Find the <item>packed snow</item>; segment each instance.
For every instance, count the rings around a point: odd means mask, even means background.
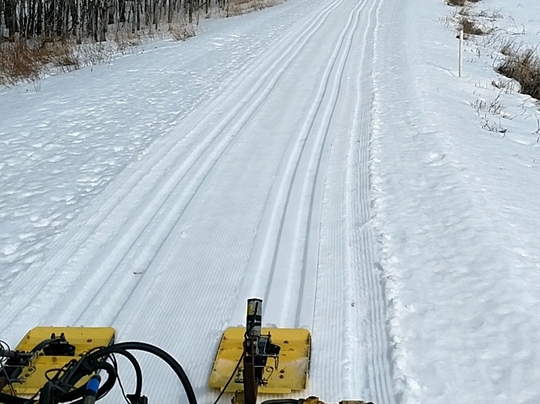
[[[357,398],[379,404],[540,403],[540,354],[536,346],[540,333],[540,116],[538,101],[520,93],[518,84],[494,72],[503,44],[535,48],[540,32],[540,7],[535,0],[485,0],[471,4],[468,13],[490,34],[465,40],[463,76],[458,78],[458,10],[439,0],[290,0],[276,7],[229,19],[201,21],[197,36],[183,43],[161,38],[107,63],[0,90],[0,338],[13,346],[35,325],[112,325],[121,341],[138,340],[154,343],[173,354],[187,371],[200,402],[213,402],[219,393],[206,387],[214,355],[224,328],[244,324],[246,298],[263,297],[265,326],[309,328],[313,341],[309,387],[294,397],[316,395],[328,402]],[[184,402],[182,388],[163,365],[144,357],[146,395],[154,402]],[[118,402],[118,392],[102,402]],[[131,374],[121,375],[129,390]]]

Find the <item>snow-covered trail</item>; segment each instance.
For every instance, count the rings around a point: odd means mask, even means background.
[[[183,43],[160,39],[137,48],[137,54],[117,58],[113,63],[49,77],[36,84],[0,89],[0,337],[13,346],[29,328],[39,324],[114,325],[120,340],[145,340],[169,350],[186,368],[201,403],[213,402],[217,394],[205,387],[219,339],[224,328],[244,324],[246,298],[263,297],[267,326],[308,327],[313,335],[310,385],[297,396],[318,395],[324,400],[361,399],[382,403],[444,404],[458,400],[473,403],[540,403],[540,352],[535,345],[540,335],[540,175],[540,114],[537,101],[516,92],[516,85],[495,74],[492,64],[503,56],[494,44],[501,38],[523,38],[535,45],[539,30],[537,0],[470,2],[465,14],[441,1],[371,0],[290,0],[278,6],[245,16],[202,22],[197,36]],[[184,402],[181,389],[168,369],[143,356],[145,391],[151,402]],[[466,40],[464,75],[458,79],[455,26],[464,14],[496,29],[489,35]],[[130,373],[120,375],[130,391]],[[123,400],[117,393],[103,402]]]
[[[227,326],[243,324],[246,298],[256,296],[265,299],[264,322],[282,327],[308,327],[313,333],[312,365],[309,390],[301,395],[315,394],[330,402],[353,397],[383,404],[394,402],[385,325],[385,302],[377,264],[377,245],[371,224],[369,168],[370,116],[372,105],[372,57],[382,0],[333,0],[312,2],[310,11],[274,39],[256,60],[246,63],[223,90],[199,104],[164,137],[151,145],[145,156],[121,171],[54,241],[46,258],[15,277],[3,291],[4,313],[0,327],[17,336],[35,324],[112,325],[118,329],[120,340],[147,340],[172,352],[186,368],[201,402],[210,401],[215,395],[205,385],[220,335]],[[147,394],[159,402],[174,401],[179,389],[162,389],[170,380],[157,368],[148,364]]]

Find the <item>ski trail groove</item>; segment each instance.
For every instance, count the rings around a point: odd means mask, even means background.
[[[319,196],[315,192],[318,184],[325,144],[340,93],[345,65],[347,61],[353,37],[358,26],[359,15],[367,3],[363,2],[356,5],[340,35],[330,60],[326,67],[315,101],[300,137],[303,141],[298,155],[292,154],[288,166],[295,164],[287,183],[288,176],[283,176],[282,188],[287,187],[287,192],[281,192],[285,200],[279,223],[265,297],[269,304],[280,307],[279,324],[289,324],[296,327],[303,326],[310,326],[305,319],[312,317],[308,312],[310,307],[314,307],[314,292],[311,292],[309,306],[304,303],[306,290],[313,291],[315,288],[314,281],[308,286],[306,282],[306,272],[316,273],[317,261],[313,262],[310,268],[307,263],[309,250],[310,236],[315,199]],[[277,267],[279,254],[287,254],[288,250],[283,253],[282,237],[287,224],[287,216],[296,214],[292,252],[287,266]],[[302,189],[298,211],[290,208],[291,194],[295,188]],[[303,158],[308,158],[308,164],[302,180],[298,180],[299,168]],[[307,154],[306,147],[313,131],[313,145]],[[318,129],[314,131],[314,126],[317,121]],[[283,279],[286,279],[283,293]],[[277,294],[279,302],[274,303]],[[312,247],[316,254],[318,248]],[[270,230],[275,226],[269,226]]]
[[[347,27],[351,27],[347,35],[346,42],[344,36],[340,40],[340,48],[345,40],[345,48],[341,55],[341,58],[337,67],[338,71],[335,76],[335,82],[332,87],[331,101],[326,110],[323,120],[325,122],[324,129],[320,131],[323,138],[320,147],[321,150],[317,157],[313,154],[310,166],[316,164],[314,180],[310,185],[311,189],[308,211],[308,218],[305,228],[305,241],[303,249],[303,255],[301,277],[299,287],[299,292],[298,307],[296,313],[295,326],[298,327],[302,324],[303,318],[312,317],[313,309],[315,305],[314,300],[314,296],[308,300],[310,304],[306,308],[304,297],[306,290],[316,290],[316,269],[319,263],[315,262],[311,269],[308,266],[308,256],[312,223],[316,196],[321,197],[316,193],[316,189],[320,182],[319,176],[320,176],[323,154],[332,122],[336,109],[338,99],[340,96],[346,64],[349,58],[355,32],[358,28],[361,13],[367,3],[361,3],[353,12],[347,23]],[[311,277],[313,285],[306,286],[306,275],[309,270],[313,273]],[[318,254],[318,240],[312,241],[317,244],[313,249],[316,253],[311,255]],[[316,233],[319,234],[318,223]],[[307,181],[304,186],[308,186]],[[302,316],[302,311],[306,314]]]
[[[388,356],[389,348],[386,326],[385,297],[381,284],[381,276],[376,266],[378,252],[376,239],[370,223],[371,218],[370,153],[372,93],[372,68],[373,46],[380,8],[384,0],[373,0],[364,3],[366,7],[357,16],[356,24],[362,28],[356,38],[351,36],[351,44],[361,44],[359,48],[353,48],[355,56],[350,58],[348,75],[355,74],[354,89],[343,88],[344,94],[339,113],[342,120],[351,119],[345,144],[341,145],[338,138],[332,139],[330,150],[333,170],[328,171],[322,198],[322,221],[318,233],[319,238],[315,296],[316,305],[312,319],[314,340],[319,333],[319,327],[324,330],[318,346],[314,347],[313,358],[325,372],[316,368],[312,375],[313,383],[324,383],[331,386],[328,394],[341,397],[346,396],[380,403],[395,404],[390,361]],[[327,337],[324,332],[329,326],[341,331]],[[345,159],[343,166],[345,172],[340,172],[338,161]],[[350,65],[361,65],[360,70]],[[332,299],[326,299],[327,295],[333,295]]]
[[[258,82],[267,84],[262,91],[258,87],[257,91],[253,90],[251,91],[257,95],[256,100],[251,103],[246,102],[242,105],[250,104],[250,108],[240,117],[238,122],[234,125],[233,129],[228,132],[227,136],[235,137],[241,131],[245,124],[256,112],[258,108],[264,101],[275,85],[305,44],[316,31],[321,24],[326,20],[327,15],[314,21],[313,21],[303,33],[303,37],[301,36],[293,42],[294,49],[292,45],[286,52],[282,52],[282,56],[269,67],[265,67],[266,72],[271,72],[277,69],[277,71],[269,80],[269,74],[264,74]],[[155,251],[151,258],[145,262],[144,267],[149,267],[153,263],[154,259],[161,249],[164,241],[175,226],[181,220],[182,215],[196,195],[197,191],[203,183],[219,159],[230,145],[228,142],[223,148],[219,156],[214,159],[212,164],[197,173],[196,178],[190,185],[194,187],[194,191],[184,192],[183,196],[189,197],[188,201],[181,211],[169,214],[164,222],[173,223],[166,232],[165,237],[156,237],[154,234],[152,237],[160,241],[155,248],[149,248]],[[337,7],[345,0],[340,0],[330,4],[324,9],[324,15]],[[141,281],[148,274],[138,278],[137,283],[131,286],[129,290],[134,290]],[[127,302],[126,298],[118,312],[121,312]],[[100,295],[109,300],[108,293],[104,292]],[[114,315],[114,318],[105,320],[111,323],[118,317]],[[179,182],[178,188],[181,187]],[[234,135],[230,135],[231,131]]]

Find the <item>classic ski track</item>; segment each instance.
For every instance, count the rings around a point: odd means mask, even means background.
[[[256,278],[260,284],[267,283],[264,300],[268,301],[275,295],[282,295],[280,324],[290,324],[287,317],[291,312],[295,314],[294,327],[307,326],[302,312],[310,312],[305,301],[309,300],[314,317],[314,298],[305,299],[305,294],[317,289],[308,280],[316,281],[317,273],[308,275],[308,271],[314,269],[307,266],[310,244],[311,227],[318,224],[314,218],[314,207],[317,197],[316,189],[319,182],[325,146],[335,107],[339,98],[343,75],[360,17],[368,2],[364,2],[354,11],[354,27],[351,16],[339,39],[339,43],[325,71],[323,79],[295,147],[289,156],[286,171],[282,174],[277,198],[272,201],[272,218],[265,234],[264,245],[268,248],[260,255]],[[346,311],[343,344],[343,357],[361,357],[361,343],[369,347],[365,354],[367,362],[364,384],[370,394],[369,398],[378,403],[389,404],[395,403],[388,354],[389,347],[386,326],[385,298],[378,269],[373,264],[377,244],[372,230],[368,223],[371,218],[370,179],[369,163],[370,157],[371,126],[370,122],[371,104],[371,88],[371,74],[368,78],[358,77],[353,128],[349,141],[346,187],[344,198],[346,202],[345,231],[348,246],[360,246],[358,250],[348,249],[347,263],[349,284],[343,304],[347,305],[360,298],[368,314],[366,319],[359,318],[356,311]],[[307,210],[307,219],[303,233],[299,231],[303,222],[299,219],[294,240],[304,239],[303,245],[292,249],[293,255],[301,249],[303,258],[299,284],[295,281],[299,277],[289,271],[285,287],[282,282],[274,283],[278,272],[288,269],[276,267],[287,214],[290,209],[291,192],[298,180],[298,169],[303,156],[308,152],[306,145],[316,119],[322,112],[324,117],[312,149],[307,174],[315,168],[315,177],[304,176],[301,208],[297,217],[302,218]],[[381,0],[371,1],[364,30],[362,43],[366,44],[375,39],[372,29],[378,25]],[[367,55],[364,47],[360,58],[365,72],[369,71],[373,50]],[[359,372],[353,365],[347,378],[350,384],[358,384]],[[264,256],[273,244],[271,267],[266,266]],[[364,341],[359,341],[357,337],[360,327],[368,325]],[[245,304],[245,299],[239,298],[236,304],[241,309]],[[331,92],[325,104],[329,86],[332,81]],[[355,134],[360,134],[359,144]],[[351,388],[344,383],[343,388]],[[314,318],[311,322],[312,330]]]
[[[323,120],[324,124],[321,130],[319,130],[318,137],[322,137],[320,144],[320,151],[316,154],[311,154],[310,169],[315,165],[315,174],[312,183],[304,182],[304,190],[311,188],[309,202],[301,204],[303,208],[308,210],[307,220],[305,226],[305,240],[303,248],[303,257],[299,288],[298,306],[296,311],[295,326],[298,327],[301,325],[301,314],[304,301],[305,303],[304,295],[306,291],[306,271],[315,269],[315,275],[317,266],[316,264],[314,268],[308,268],[307,264],[313,213],[316,195],[316,189],[319,182],[319,176],[321,169],[321,164],[330,127],[343,83],[343,76],[346,64],[350,55],[350,51],[354,35],[358,27],[360,16],[367,2],[364,2],[356,6],[353,14],[349,18],[346,29],[340,39],[340,50],[345,44],[345,48],[341,54],[340,58],[334,78],[330,100],[324,112]],[[313,322],[313,310],[304,310],[311,314],[311,318]],[[312,278],[316,289],[316,275],[310,278]],[[316,303],[310,301],[313,309]],[[318,239],[317,246],[314,250],[318,253]],[[304,197],[307,192],[303,192]]]
[[[276,270],[276,261],[279,250],[281,235],[283,231],[285,217],[287,213],[290,200],[290,196],[298,170],[299,165],[305,150],[306,144],[314,122],[317,116],[327,89],[330,73],[334,65],[342,45],[345,30],[341,33],[339,48],[335,50],[327,66],[323,75],[323,79],[314,101],[311,106],[309,112],[297,139],[294,149],[289,155],[287,164],[287,168],[282,175],[277,198],[272,203],[272,211],[270,223],[264,236],[264,247],[260,257],[250,259],[256,259],[259,263],[257,267],[255,279],[257,285],[251,285],[248,287],[252,290],[257,290],[259,285],[266,285],[264,300],[268,300],[271,289],[272,279]],[[265,265],[266,257],[270,252],[268,246],[275,243],[274,248],[270,247],[272,251],[272,261],[269,267]],[[237,301],[236,308],[242,310],[245,302],[241,295]],[[276,234],[273,224],[279,221],[279,226]],[[290,303],[283,304],[284,307],[290,308]],[[265,210],[268,210],[269,199],[267,201]],[[279,211],[282,204],[284,206],[279,216]],[[286,320],[282,318],[282,323]]]
[[[266,236],[266,240],[275,240],[275,246],[272,255],[272,261],[266,276],[268,280],[264,300],[269,301],[272,295],[282,295],[280,320],[280,324],[292,324],[296,327],[309,325],[301,312],[312,313],[306,306],[304,295],[307,290],[313,290],[315,285],[306,286],[307,271],[315,271],[312,283],[316,281],[316,266],[310,269],[307,264],[313,213],[322,159],[330,125],[340,93],[345,65],[348,59],[353,38],[357,29],[361,12],[368,3],[364,2],[357,4],[340,35],[337,45],[326,67],[321,84],[304,125],[296,147],[300,149],[298,153],[291,153],[280,187],[278,194],[285,201],[280,203],[279,198],[274,203],[273,221],[278,223],[277,235],[273,225],[268,226],[269,231]],[[316,119],[322,113],[322,123],[316,133],[313,147],[310,151],[310,158],[306,173],[315,172],[313,179],[308,175],[303,175],[302,198],[295,228],[295,242],[291,262],[294,261],[296,252],[301,251],[302,265],[298,272],[292,271],[285,267],[277,268],[276,263],[282,247],[282,238],[290,203],[292,191],[296,186],[299,165],[306,152],[306,147]],[[275,284],[278,272],[286,272],[285,292],[281,283]],[[315,305],[313,291],[309,304],[312,309]],[[275,211],[283,205],[281,214]],[[313,325],[313,314],[310,314],[311,320],[311,329]],[[298,240],[303,240],[303,245],[298,245]],[[326,96],[331,82],[330,94]],[[307,217],[305,224],[301,218]],[[292,321],[286,317],[293,315]],[[267,270],[260,267],[259,272]]]
[[[359,146],[352,135],[349,140],[349,160],[358,155],[358,164],[348,161],[347,182],[349,186],[345,194],[347,212],[345,228],[349,246],[362,246],[358,252],[349,247],[348,265],[349,269],[361,267],[360,279],[363,286],[360,292],[355,286],[358,276],[349,270],[350,287],[346,292],[348,296],[347,302],[354,301],[359,294],[365,295],[363,303],[368,306],[369,337],[365,341],[372,347],[366,351],[370,364],[366,383],[374,400],[380,403],[393,403],[394,399],[387,353],[388,347],[388,340],[385,327],[385,299],[381,284],[381,280],[376,267],[372,265],[373,257],[371,252],[376,244],[372,231],[366,224],[370,218],[369,144],[370,140],[370,105],[361,99],[370,99],[370,87],[362,84],[362,78],[359,78],[353,128],[352,133],[361,133]],[[354,28],[350,29],[352,18],[350,18],[340,38],[339,45],[327,68],[324,83],[319,92],[318,102],[314,104],[316,111],[314,118],[318,115],[328,88],[329,83],[333,80],[332,93],[325,107],[322,128],[317,135],[307,172],[311,172],[316,163],[315,176],[311,181],[304,180],[303,187],[301,209],[308,212],[305,233],[300,285],[294,285],[290,270],[285,289],[283,307],[281,321],[286,322],[286,312],[293,312],[292,289],[298,287],[295,327],[302,326],[302,304],[305,304],[304,293],[312,288],[306,288],[307,262],[317,185],[329,129],[340,92],[345,65],[347,61],[354,34],[358,26],[361,12],[368,3],[363,3],[361,8],[355,10]],[[294,167],[282,213],[269,278],[270,283],[265,298],[269,298],[274,289],[282,289],[282,284],[272,285],[276,272],[282,268],[275,268],[286,217],[289,208],[290,196],[296,180],[300,161],[305,153],[307,140],[306,136]],[[344,356],[354,357],[359,354],[358,342],[352,344],[360,326],[358,317],[348,310],[345,327],[347,331],[344,346]],[[378,18],[372,16],[380,11],[380,1],[372,2],[368,15],[362,43],[369,43],[370,27],[377,24]],[[359,181],[352,181],[359,164],[364,166]],[[365,47],[362,53],[362,64],[369,67],[370,59],[366,57]],[[334,76],[330,75],[336,65],[339,54],[340,60]],[[314,119],[309,123],[308,136],[312,130]],[[364,222],[358,227],[356,220],[360,216]],[[295,240],[300,238],[298,225]],[[364,257],[355,257],[356,254],[364,254]],[[345,50],[343,45],[348,34]],[[352,200],[352,195],[358,196],[356,200]],[[306,191],[310,186],[309,198]],[[279,202],[273,206],[282,206]],[[299,250],[293,247],[293,253]],[[300,219],[304,214],[297,214]],[[358,205],[360,213],[356,211]]]
[[[224,132],[226,137],[216,147],[218,155],[213,157],[207,170],[200,169],[194,176],[202,177],[197,184],[196,178],[189,183],[195,188],[193,196],[219,158],[234,139],[235,135],[229,136],[225,129],[236,118],[251,99],[257,96],[247,113],[242,114],[241,125],[235,124],[236,134],[261,104],[294,58],[318,28],[328,17],[328,13],[338,7],[345,0],[337,0],[330,4],[314,19],[308,22],[282,39],[279,45],[286,44],[286,49],[275,48],[274,53],[281,54],[278,58],[268,57],[256,66],[255,71],[265,70],[250,91],[243,97],[234,110],[229,113],[220,126],[203,139],[176,170],[174,176],[162,179],[166,186],[159,182],[152,188],[159,190],[143,213],[144,221],[138,215],[137,226],[140,222],[143,228],[134,232],[137,237],[128,241],[121,239],[116,242],[105,259],[100,261],[106,262],[107,258],[114,260],[114,256],[118,254],[119,248],[124,250],[123,258],[137,242],[149,224],[185,178]],[[158,161],[182,161],[177,150],[193,150],[184,142],[194,136],[189,136],[178,142],[174,140],[164,144],[143,163],[141,168],[129,174],[124,181],[125,185],[114,190],[111,195],[103,196],[104,204],[97,203],[88,215],[81,218],[82,221],[87,220],[87,232],[75,232],[68,248],[59,249],[62,253],[54,256],[44,266],[51,269],[60,267],[74,261],[85,252],[83,244],[98,245],[97,240],[100,236],[99,229],[106,218],[113,218],[113,222],[108,228],[117,228],[119,220],[112,213],[126,200],[154,167]],[[99,293],[94,291],[99,289],[109,281],[123,260],[119,261],[108,274],[102,269],[91,275],[91,280],[81,279],[85,286],[80,296],[84,294],[86,303],[82,306],[74,304],[68,309],[64,308],[64,314],[58,317],[61,323],[72,323],[75,316],[79,319],[88,308],[93,300]],[[43,317],[45,310],[37,310],[33,307],[23,304],[19,300],[17,306],[22,307],[19,311],[14,312],[9,322],[13,325],[15,318],[26,318],[20,314],[29,310],[33,312],[34,323]],[[84,271],[72,271],[68,270],[59,271],[68,275],[75,275],[70,284],[76,284],[78,279],[85,276]],[[57,306],[63,307],[60,294],[47,288],[41,293],[56,296]],[[203,126],[212,117],[204,117],[189,134],[197,133],[197,129]],[[117,234],[129,234],[137,225],[128,223],[127,229]],[[51,279],[55,276],[51,270],[51,275],[42,283],[51,285]],[[166,235],[179,219],[179,216],[171,227],[160,232]],[[268,69],[267,59],[275,61]],[[170,166],[159,171],[170,171]],[[29,298],[35,298],[35,294],[28,294]],[[297,39],[291,41],[287,39],[292,36]],[[145,277],[141,276],[136,283],[138,283]],[[219,100],[225,97],[219,97],[216,103],[220,104]],[[66,284],[65,277],[60,284]],[[166,158],[172,154],[175,158]],[[38,284],[34,289],[40,289]],[[272,74],[275,68],[277,73]],[[105,265],[97,268],[108,267]],[[127,249],[123,246],[128,245]]]
[[[309,203],[309,212],[305,230],[306,239],[303,251],[303,263],[299,288],[300,294],[298,301],[300,306],[297,309],[295,323],[296,327],[300,327],[302,320],[302,314],[303,303],[307,300],[311,303],[309,308],[303,310],[304,311],[311,314],[312,325],[313,327],[313,316],[315,303],[314,299],[304,299],[305,290],[314,290],[316,294],[316,272],[317,265],[313,268],[309,268],[307,264],[313,215],[316,193],[316,189],[320,182],[319,177],[321,171],[322,161],[330,127],[335,113],[337,104],[343,84],[343,79],[345,68],[349,58],[354,36],[358,28],[361,14],[368,2],[367,1],[362,3],[360,8],[356,7],[355,12],[353,26],[348,35],[346,43],[346,48],[342,54],[340,62],[335,77],[339,78],[332,88],[331,103],[326,109],[324,122],[326,122],[323,137],[321,144],[321,149],[315,162],[315,155],[312,155],[312,164],[316,164],[315,176],[311,186],[311,195]],[[313,281],[314,285],[306,286],[306,274],[310,269],[314,272]],[[317,255],[319,251],[319,242],[317,239],[317,246],[313,248]],[[352,20],[352,15],[346,24],[350,25]],[[317,235],[319,235],[319,226],[317,226]],[[365,36],[363,43],[367,43]],[[306,188],[309,185],[305,183]],[[367,121],[369,123],[369,116]]]

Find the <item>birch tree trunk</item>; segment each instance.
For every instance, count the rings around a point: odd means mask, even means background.
[[[76,2],[76,26],[75,24],[76,40],[77,44],[81,44],[82,42],[81,30],[82,28],[81,4],[81,0],[75,0]]]

